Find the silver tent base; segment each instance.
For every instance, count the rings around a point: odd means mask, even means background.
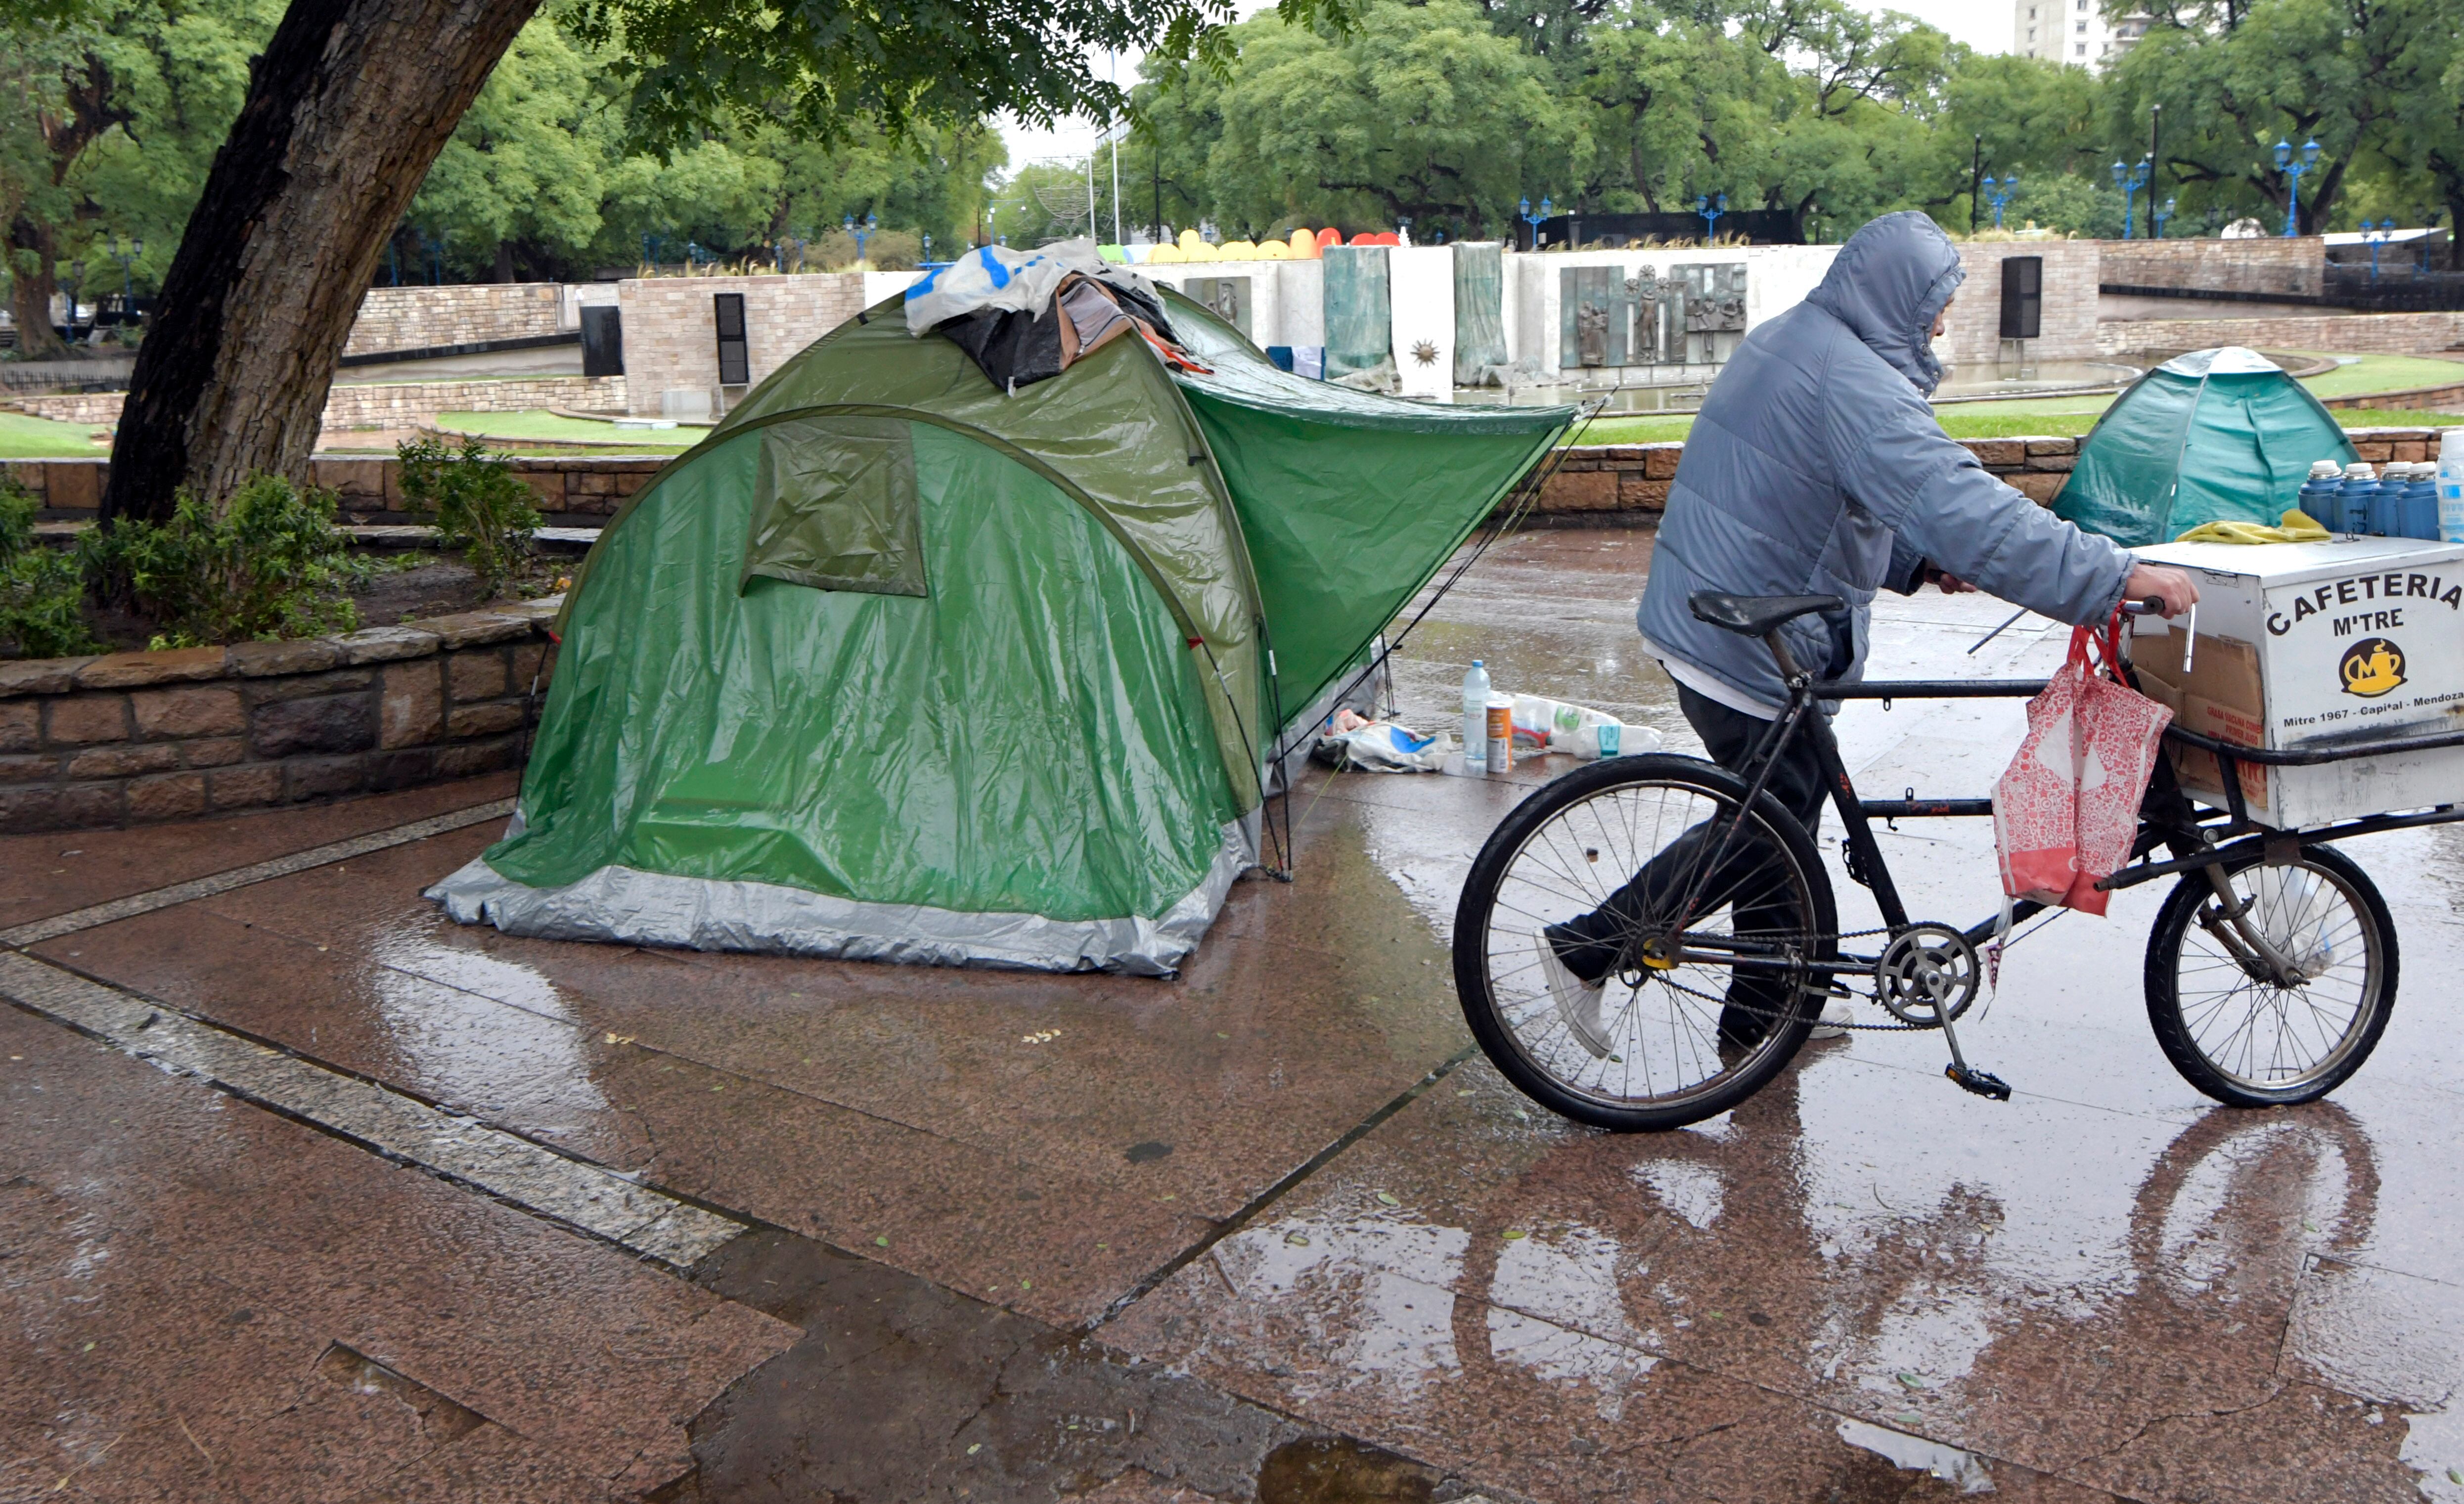
[[[1161,916],[1064,921],[1031,914],[964,913],[933,907],[846,900],[780,884],[678,877],[610,865],[563,887],[537,888],[505,878],[477,857],[424,893],[460,924],[490,923],[503,932],[539,938],[627,943],[698,949],[783,953],[840,959],[1065,971],[1106,970],[1136,975],[1171,976],[1213,923],[1234,880],[1254,861],[1255,837],[1245,820],[1225,827],[1221,845],[1202,881]]]

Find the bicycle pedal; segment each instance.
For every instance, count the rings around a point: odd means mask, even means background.
[[[1946,1065],[1946,1076],[1966,1091],[1999,1101],[2008,1101],[2013,1094],[2012,1088],[1999,1078],[1988,1072],[1965,1068],[1957,1064]]]

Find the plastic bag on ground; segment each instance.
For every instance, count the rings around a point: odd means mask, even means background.
[[[1330,719],[1312,752],[1316,760],[1334,767],[1379,773],[1441,772],[1447,755],[1458,749],[1450,736],[1422,735],[1390,721],[1366,719],[1346,708]]]
[[[1997,853],[2006,895],[2103,915],[2109,895],[2094,885],[2127,861],[2138,826],[2139,810],[2171,710],[2109,677],[2120,663],[2118,616],[2101,637],[2091,627],[2077,627],[2066,663],[2027,708],[2029,730],[2014,759],[1995,787],[1993,809]],[[2101,652],[2105,672],[2091,664],[2091,643]]]

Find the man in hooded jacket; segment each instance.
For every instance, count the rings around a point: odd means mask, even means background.
[[[1742,774],[1788,691],[1766,643],[1695,619],[1687,599],[1701,590],[1744,596],[1835,595],[1850,603],[1845,614],[1800,616],[1779,629],[1797,664],[1837,680],[1862,677],[1871,602],[1880,587],[1908,595],[1929,580],[1947,590],[1980,589],[2063,622],[2102,622],[2123,599],[2161,598],[2167,617],[2189,608],[2197,589],[2182,570],[2140,564],[2108,539],[2083,533],[1988,473],[1970,451],[1947,436],[1926,402],[1944,373],[1930,347],[1965,273],[1949,238],[1924,213],[1909,211],[1876,218],[1853,235],[1806,301],[1751,331],[1713,385],[1690,431],[1666,507],[1638,620],[1646,647],[1677,682],[1681,709],[1719,763]],[[1682,838],[1598,910],[1543,930],[1539,951],[1558,1010],[1577,1042],[1599,1057],[1613,1049],[1604,985],[1624,939],[1671,872],[1690,864],[1692,843]],[[1827,791],[1808,739],[1793,738],[1773,768],[1769,788],[1809,831],[1816,830]],[[1737,975],[1720,1023],[1723,1041],[1745,1046],[1759,1038],[1786,996],[1778,985]],[[1835,1004],[1824,1024],[1845,1022],[1845,1004]],[[1735,917],[1742,930],[1756,917],[1749,906]]]

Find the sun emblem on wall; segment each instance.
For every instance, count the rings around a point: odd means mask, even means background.
[[[1440,351],[1433,341],[1424,339],[1416,343],[1411,350],[1412,357],[1420,366],[1432,366],[1437,362]]]

